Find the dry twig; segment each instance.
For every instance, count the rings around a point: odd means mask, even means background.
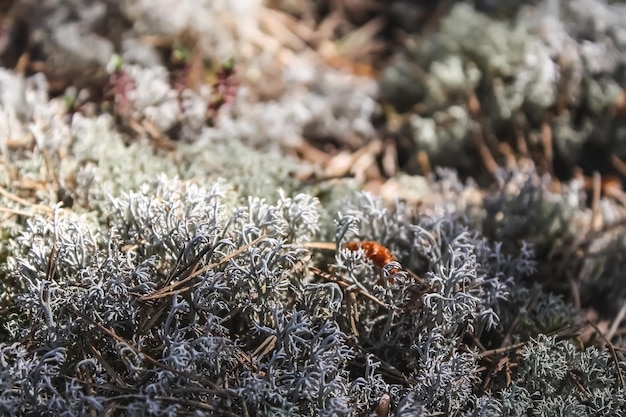
[[[617,357],[616,351],[614,346],[605,336],[599,328],[592,321],[588,320],[588,324],[592,326],[597,333],[605,342],[610,351],[615,364],[618,375],[619,380],[622,390],[626,390],[626,385],[621,367],[620,368],[620,363]]]
[[[168,285],[161,289],[149,295],[138,298],[142,301],[147,301],[166,297],[172,295],[176,295],[194,288],[199,284],[196,284],[191,286],[179,288],[193,280],[195,278],[212,269],[216,268],[233,258],[239,255],[252,246],[267,238],[267,234],[263,234],[255,239],[251,242],[241,247],[225,256],[217,262],[208,265],[198,270],[193,272],[185,278]]]

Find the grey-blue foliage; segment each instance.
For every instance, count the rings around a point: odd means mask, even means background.
[[[423,216],[401,202],[390,208],[369,194],[356,194],[335,215],[335,255],[317,253],[313,241],[318,235],[323,207],[307,194],[289,196],[280,192],[271,202],[258,198],[243,200],[223,186],[208,188],[164,177],[138,191],[109,199],[106,228],[90,217],[58,209],[52,219],[34,216],[19,235],[15,272],[9,276],[14,297],[4,324],[0,361],[1,411],[14,416],[111,414],[135,416],[206,415],[252,415],[356,416],[380,413],[387,400],[390,415],[559,415],[564,414],[619,415],[625,403],[618,379],[618,366],[608,353],[594,348],[581,349],[570,341],[544,335],[575,323],[571,309],[560,300],[525,281],[536,269],[532,247],[522,243],[515,252],[485,238],[457,213]],[[364,250],[350,250],[345,244],[355,241],[377,241],[397,257],[380,268]],[[497,353],[483,352],[506,343],[518,343],[518,348]],[[503,359],[509,366],[493,367]]]

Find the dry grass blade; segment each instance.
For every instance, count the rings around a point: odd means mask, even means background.
[[[175,282],[152,294],[138,298],[142,301],[147,301],[162,298],[171,295],[178,294],[182,291],[186,291],[194,287],[193,286],[185,288],[179,288],[206,272],[223,264],[233,258],[241,254],[246,250],[269,236],[267,234],[263,234],[249,243],[241,247],[225,256],[219,261],[208,265],[192,273],[187,277],[180,281]]]
[[[428,155],[424,150],[420,150],[417,154],[417,159],[422,175],[426,176],[431,175],[434,171],[430,162],[430,159]]]
[[[345,55],[353,57],[361,56],[365,54],[371,54],[375,48],[379,48],[381,47],[378,43],[374,41],[375,36],[382,31],[386,24],[386,19],[382,17],[378,17],[371,20],[364,25],[345,36],[340,42],[339,52],[341,55]]]
[[[212,253],[219,247],[219,244],[211,246],[207,244],[195,257],[193,260],[181,267],[185,253],[189,248],[189,243],[184,248],[180,250],[178,257],[172,269],[172,271],[167,278],[162,284],[158,290],[161,290],[171,284],[174,279],[178,278],[182,275],[188,271],[194,272],[201,261],[207,254]]]
[[[16,215],[24,217],[32,217],[36,214],[28,212],[20,210],[8,208],[6,207],[0,207],[0,212],[10,215]]]
[[[353,284],[344,281],[316,267],[311,266],[309,269],[313,274],[323,278],[329,281],[337,284],[344,289],[350,288]],[[363,296],[378,305],[386,309],[390,309],[390,307],[372,295],[368,292],[362,289],[357,287],[352,290],[358,294]]]
[[[256,362],[262,357],[272,351],[275,347],[277,339],[275,335],[271,335],[266,338],[255,350],[252,354],[252,362]]]
[[[556,272],[556,276],[562,276],[569,265],[571,265],[573,259],[578,259],[579,256],[590,257],[596,256],[597,252],[591,252],[589,249],[594,241],[603,237],[605,234],[617,232],[617,229],[626,227],[626,218],[621,219],[613,223],[607,224],[600,224],[597,229],[593,229],[594,217],[592,212],[592,219],[573,241],[560,247],[554,249],[550,255],[551,259],[558,255],[562,260],[559,265]],[[581,255],[576,255],[577,253],[581,253]]]
[[[167,303],[159,303],[161,304],[157,307],[152,306],[144,316],[144,319],[140,323],[138,330],[138,335],[144,335],[159,321],[162,316],[171,306]]]
[[[212,391],[207,390],[208,393],[224,397],[228,397],[228,394],[213,382],[200,376],[181,371],[166,364],[160,362],[144,352],[143,352],[131,343],[104,326],[85,314],[77,310],[70,306],[67,306],[68,310],[74,314],[81,317],[86,320],[119,343],[124,344],[136,354],[141,356],[149,363],[157,367],[175,374],[201,383],[207,386],[211,387]]]
[[[622,161],[620,158],[615,155],[611,155],[611,162],[614,168],[618,171],[621,176],[626,176],[626,162]]]
[[[336,250],[336,244],[332,242],[305,242],[299,245],[303,247],[309,249],[329,250],[334,251]]]
[[[286,33],[289,31],[300,39],[297,43],[300,47],[303,41],[309,42],[315,37],[315,31],[313,30],[300,20],[282,11],[269,8],[262,8],[260,17],[266,24],[274,26],[273,32],[281,32]]]
[[[626,303],[623,303],[623,304],[613,321],[607,333],[606,338],[610,341],[616,333],[619,326],[624,318],[626,314]]]
[[[598,328],[596,324],[589,320],[588,319],[588,324],[592,326],[598,335],[603,339],[607,346],[615,363],[617,373],[622,390],[626,390],[626,385],[621,367],[620,368],[620,363],[618,359],[614,345],[606,338],[602,331]]]
[[[351,329],[353,333],[356,337],[359,337],[359,332],[357,326],[359,319],[359,313],[357,303],[356,295],[354,291],[349,291],[345,298],[346,307]]]
[[[46,274],[46,279],[51,282],[53,282],[57,269],[57,250],[55,245],[54,245],[51,250],[48,257],[47,267]]]
[[[478,355],[479,358],[483,358],[491,356],[496,355],[502,354],[514,351],[520,348],[525,346],[537,342],[531,338],[530,340],[525,341],[504,347],[502,347],[481,352]],[[546,334],[546,336],[555,336],[557,340],[563,340],[577,338],[580,334],[581,326],[573,325]]]
[[[409,378],[402,372],[394,366],[388,362],[384,360],[377,355],[364,349],[359,343],[357,343],[355,337],[348,337],[347,340],[348,344],[357,352],[357,358],[355,358],[355,361],[360,358],[361,359],[365,359],[368,354],[375,359],[381,365],[380,369],[385,376],[392,379],[396,382],[400,384],[405,384],[409,382]],[[361,363],[358,363],[358,366],[365,366]]]
[[[196,401],[178,397],[168,396],[161,396],[157,395],[152,398],[159,401],[168,402],[185,406],[186,407],[179,410],[176,415],[181,416],[197,416],[196,412],[191,410],[201,409],[201,410],[217,412],[222,416],[235,417],[239,417],[239,415],[223,409],[218,410],[213,406],[204,402]],[[128,400],[133,398],[140,399],[145,399],[145,394],[135,393],[131,393],[112,397],[108,397],[106,402],[113,402],[121,400]],[[117,415],[112,412],[113,409],[126,410],[126,407],[117,404],[110,408],[111,412],[102,415]]]
[[[475,127],[473,135],[474,143],[477,149],[482,160],[484,165],[489,173],[494,177],[496,176],[496,172],[498,168],[498,165],[489,148],[484,138],[483,130],[482,126],[479,125]]]
[[[595,231],[599,230],[602,226],[602,214],[600,208],[601,195],[602,187],[602,178],[598,172],[594,172],[592,183],[593,187],[592,188],[592,206],[591,204],[592,212],[591,222],[590,226],[589,231]]]
[[[520,342],[515,344],[504,347],[488,350],[481,352],[478,355],[479,358],[483,358],[491,356],[498,355],[514,351],[530,343],[532,341],[528,341]]]
[[[121,387],[126,388],[131,388],[122,378],[102,355],[91,343],[87,342],[86,346],[89,351],[98,361],[102,365],[105,370],[118,385],[117,388]]]
[[[53,213],[54,209],[53,208],[37,204],[34,204],[10,192],[1,186],[0,187],[0,195],[1,195],[11,200],[27,207],[30,207],[36,210],[43,211],[49,213]]]
[[[552,173],[553,171],[554,158],[552,129],[550,125],[547,121],[543,121],[541,128],[541,141],[543,149],[544,155],[546,161],[548,172]]]

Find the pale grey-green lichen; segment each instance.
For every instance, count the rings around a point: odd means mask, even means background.
[[[416,104],[420,116],[408,115],[404,125],[408,135],[414,137],[416,149],[427,151],[434,162],[464,168],[470,164],[474,154],[450,162],[449,149],[464,149],[478,129],[487,130],[499,138],[510,137],[514,131],[526,131],[532,146],[544,123],[552,128],[554,146],[565,167],[570,168],[584,159],[583,144],[597,144],[620,157],[626,156],[623,143],[623,117],[614,115],[615,107],[623,91],[624,35],[624,20],[626,9],[623,4],[594,0],[567,2],[547,0],[529,3],[513,2],[515,13],[498,14],[499,8],[489,2],[455,2],[448,13],[443,17],[437,30],[411,36],[404,49],[397,52],[383,72],[380,83],[381,96],[405,110]],[[474,123],[457,126],[458,133],[451,134],[449,117],[443,121],[436,115],[450,113],[451,109],[461,105],[469,114],[472,94],[478,96],[480,116],[473,116]],[[437,141],[432,141],[433,132],[437,132]]]

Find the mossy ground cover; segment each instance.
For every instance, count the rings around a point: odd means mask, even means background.
[[[624,415],[624,234],[623,57],[625,5],[595,0],[494,4],[487,2],[262,2],[253,0],[202,4],[165,1],[23,2],[8,3],[3,12],[0,79],[0,411],[12,416],[153,415],[272,415],[421,416]]]

